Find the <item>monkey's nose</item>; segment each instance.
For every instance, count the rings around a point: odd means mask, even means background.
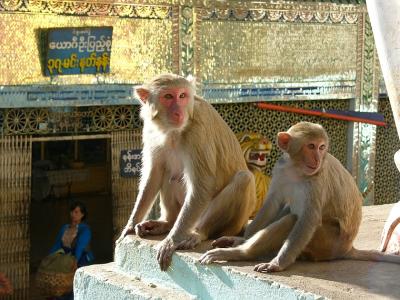
[[[172,116],[173,121],[179,124],[180,123],[183,121],[184,117],[183,113],[182,113],[178,111],[177,111],[173,113]]]

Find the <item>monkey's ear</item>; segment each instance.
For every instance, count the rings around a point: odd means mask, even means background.
[[[279,132],[277,136],[277,142],[280,149],[284,151],[287,151],[289,147],[289,143],[291,139],[291,135],[289,133],[285,132]]]
[[[186,79],[193,87],[194,89],[196,85],[196,77],[195,77],[192,75],[188,75],[186,78]]]
[[[150,91],[147,89],[141,86],[135,89],[136,94],[143,104],[147,103],[148,100],[150,95]]]

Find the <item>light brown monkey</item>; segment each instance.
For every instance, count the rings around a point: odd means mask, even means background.
[[[157,235],[169,232],[166,238],[160,243],[157,258],[162,270],[167,270],[173,253],[177,249],[186,249],[193,248],[201,241],[213,237],[239,234],[247,223],[256,199],[254,178],[246,165],[239,143],[231,130],[211,105],[204,100],[194,95],[194,89],[191,83],[184,78],[176,75],[167,74],[158,76],[148,83],[135,90],[142,103],[141,116],[144,121],[143,134],[143,164],[138,196],[130,218],[118,241],[121,241],[126,234],[135,233],[142,237],[148,235]],[[159,220],[144,220],[159,193],[161,202],[161,216]]]
[[[378,251],[368,250],[358,250],[353,247],[353,242],[358,231],[361,220],[362,197],[351,175],[336,158],[327,152],[329,140],[326,132],[322,126],[307,122],[301,122],[291,127],[287,132],[278,133],[277,141],[278,145],[284,152],[283,157],[274,166],[271,185],[264,205],[254,220],[246,229],[244,237],[223,237],[215,241],[214,245],[218,247],[235,246],[231,248],[219,248],[208,251],[200,259],[200,263],[207,264],[215,261],[248,260],[267,255],[276,255],[271,261],[256,265],[255,270],[261,272],[274,272],[284,270],[298,258],[315,261],[339,259],[373,260],[400,263],[400,256],[385,255]]]

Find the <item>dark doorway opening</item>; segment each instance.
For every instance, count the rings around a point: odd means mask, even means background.
[[[86,222],[92,230],[91,249],[95,257],[94,263],[112,262],[113,252],[113,232],[112,211],[110,139],[98,139],[66,140],[62,138],[53,138],[55,140],[34,142],[32,148],[32,172],[30,224],[30,267],[31,273],[36,272],[42,258],[46,256],[55,242],[57,234],[63,224],[70,223],[69,210],[70,204],[76,200],[82,201],[87,206],[88,216]]]

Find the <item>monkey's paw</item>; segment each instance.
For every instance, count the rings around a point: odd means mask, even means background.
[[[162,271],[166,271],[170,265],[171,264],[172,256],[174,252],[177,248],[177,246],[171,238],[167,236],[158,246],[157,260],[158,260],[160,267]]]
[[[267,263],[262,263],[255,266],[254,269],[255,271],[263,273],[267,273],[278,272],[283,271],[283,268],[281,267],[272,260],[271,262]]]
[[[231,236],[223,236],[213,241],[211,245],[215,248],[222,248],[235,247],[241,244],[245,241],[245,238],[243,237]]]
[[[181,250],[185,250],[192,249],[198,245],[202,240],[201,234],[194,232],[182,239],[178,244],[177,249]]]
[[[129,223],[128,223],[123,230],[119,238],[116,240],[116,244],[120,243],[124,238],[126,235],[135,234],[135,232],[134,225]]]
[[[199,259],[199,262],[204,265],[205,264],[209,264],[216,261],[227,261],[232,260],[232,256],[234,251],[234,249],[218,248],[217,249],[213,249],[208,251],[202,255]]]
[[[140,223],[135,226],[135,231],[138,236],[143,237],[147,235],[160,235],[166,233],[170,230],[171,226],[170,225],[167,221],[152,220],[148,220]]]

